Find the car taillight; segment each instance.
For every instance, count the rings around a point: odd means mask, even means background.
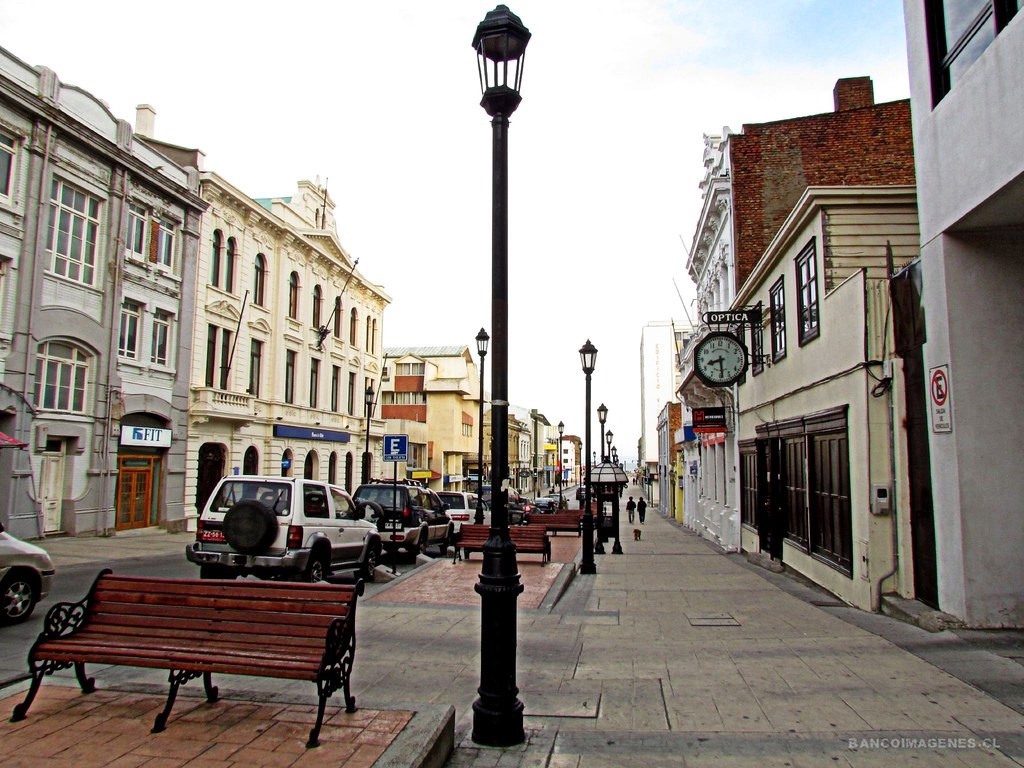
[[[411,521],[413,516],[411,507],[407,506],[403,508],[402,517],[403,521]]]
[[[303,526],[290,525],[288,529],[287,540],[287,547],[290,549],[295,549],[300,548],[303,542]]]
[[[201,518],[197,522],[196,534],[195,538],[197,542],[202,541],[201,536],[204,529],[204,523]]]

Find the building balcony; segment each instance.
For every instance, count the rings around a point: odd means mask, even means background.
[[[254,396],[244,393],[235,393],[217,389],[204,387],[198,388],[191,389],[192,399],[189,415],[191,423],[198,424],[214,420],[231,422],[237,425],[250,424],[257,416]]]

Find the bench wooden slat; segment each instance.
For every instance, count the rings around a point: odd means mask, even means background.
[[[542,554],[542,562],[547,562],[550,558],[550,544],[547,540],[545,531],[541,529],[532,529],[522,526],[510,526],[509,531],[510,537],[516,547],[517,551],[526,554]],[[456,549],[461,551],[467,560],[472,551],[482,551],[490,534],[490,527],[485,525],[467,524],[463,523],[456,540]]]
[[[548,533],[556,533],[560,531],[572,532],[582,536],[582,522],[583,512],[575,510],[564,510],[551,513],[538,513],[530,516],[527,522],[526,528],[541,528]]]
[[[218,699],[210,677],[213,672],[311,681],[316,683],[319,699],[317,720],[306,746],[316,746],[327,699],[336,689],[343,689],[347,711],[355,711],[355,700],[350,691],[350,673],[355,649],[354,616],[357,597],[362,594],[362,581],[353,586],[218,580],[193,580],[114,576],[105,570],[98,576],[89,595],[78,603],[56,603],[47,615],[42,632],[29,653],[31,685],[25,701],[15,707],[11,721],[23,720],[44,676],[73,665],[83,693],[94,691],[93,679],[85,677],[85,662],[170,670],[170,688],[165,709],[157,716],[153,732],[163,731],[179,686],[197,675],[202,676],[210,703]]]
[[[183,606],[151,604],[126,604],[102,602],[92,610],[92,620],[127,620],[131,617],[137,617],[141,621],[148,619],[155,621],[163,619],[165,623],[178,622],[184,625],[208,626],[210,622],[227,622],[251,623],[253,615],[258,615],[262,623],[270,627],[281,625],[285,627],[308,627],[321,628],[328,625],[334,617],[347,615],[345,610],[337,610],[335,616],[282,613],[275,609],[271,611],[262,611],[252,608],[223,609],[217,606]]]

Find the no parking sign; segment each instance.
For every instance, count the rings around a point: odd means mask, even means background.
[[[928,382],[930,413],[932,431],[938,433],[952,433],[951,387],[948,364],[931,368]]]

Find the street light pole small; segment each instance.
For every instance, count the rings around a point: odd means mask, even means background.
[[[597,409],[601,432],[599,447],[602,452],[601,456],[602,462],[604,459],[604,445],[605,437],[604,428],[608,412],[608,408],[602,403]]]
[[[563,473],[564,475],[562,446],[564,431],[564,422],[560,421],[558,425],[558,432],[559,436],[558,447],[558,452],[556,464],[558,475],[559,499],[559,510],[563,509]]]
[[[478,457],[477,474],[478,478],[477,491],[477,506],[474,521],[476,525],[482,525],[484,521],[482,492],[483,470],[483,441],[484,419],[484,361],[487,353],[489,336],[482,327],[476,336],[477,350],[480,357],[479,388],[479,414],[478,437]]]
[[[585,485],[584,498],[584,513],[582,523],[582,557],[580,569],[580,574],[596,574],[596,566],[594,560],[594,543],[593,539],[594,523],[591,507],[591,497],[590,476],[592,466],[587,468],[587,473],[584,481]],[[597,349],[588,338],[586,342],[579,351],[586,382],[585,395],[585,457],[591,455],[591,376],[595,368]]]
[[[365,392],[364,399],[366,418],[366,448],[363,455],[362,470],[362,483],[366,484],[370,482],[372,473],[372,453],[370,449],[370,434],[371,420],[374,407],[375,393],[372,381],[369,381]]]

